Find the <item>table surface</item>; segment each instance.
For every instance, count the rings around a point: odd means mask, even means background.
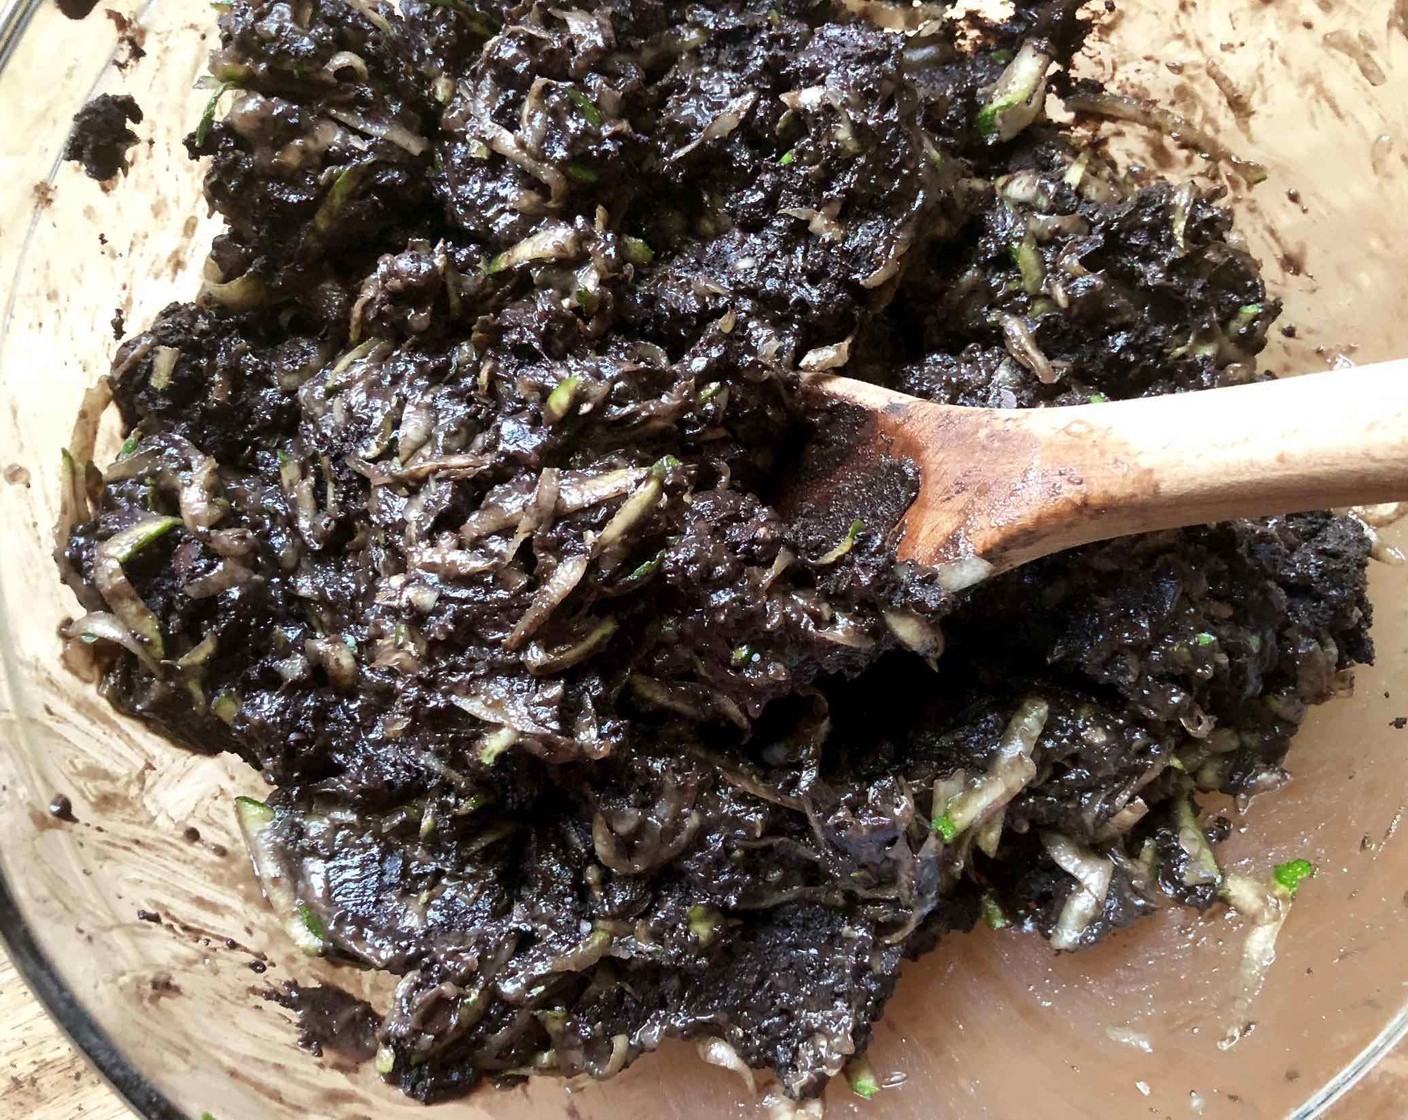
[[[8,959],[0,951],[0,1120],[131,1120],[132,1114],[80,1055],[19,979]]]
[[[0,1120],[134,1120],[132,1114],[55,1025],[20,980],[6,956],[0,950]],[[1408,1046],[1402,1045],[1384,1060],[1328,1115],[1327,1120],[1401,1120],[1408,1112]]]

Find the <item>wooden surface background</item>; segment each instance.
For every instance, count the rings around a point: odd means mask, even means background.
[[[4,1120],[130,1120],[132,1114],[53,1023],[16,974],[8,959],[0,952],[0,1117]]]

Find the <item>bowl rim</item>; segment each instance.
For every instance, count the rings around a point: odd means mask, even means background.
[[[0,70],[7,63],[23,32],[43,0],[5,0],[0,5]]]
[[[5,876],[0,870],[0,941],[21,980],[90,1066],[94,1067],[131,1110],[147,1120],[187,1120],[186,1116],[132,1064],[74,994],[35,937]],[[43,0],[5,0],[0,5],[0,69],[6,65]]]

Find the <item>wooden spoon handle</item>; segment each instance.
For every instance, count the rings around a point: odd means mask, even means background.
[[[1067,408],[1023,411],[1019,427],[1037,438],[1031,483],[999,512],[985,542],[975,538],[971,545],[1001,570],[1060,549],[1117,536],[1230,519],[1408,499],[1408,361],[1399,360],[1361,368],[1308,375],[1224,389]]]

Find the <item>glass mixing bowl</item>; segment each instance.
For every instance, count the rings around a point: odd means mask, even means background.
[[[17,964],[52,1012],[137,1110],[148,1116],[260,1120],[425,1116],[369,1070],[297,1050],[291,1016],[260,993],[282,979],[323,980],[384,1000],[383,978],[302,958],[262,903],[234,830],[233,797],[261,792],[259,777],[230,759],[190,755],[120,718],[60,665],[56,626],[75,609],[49,562],[60,456],[84,389],[105,370],[114,348],[114,312],[140,325],[169,300],[191,296],[213,226],[200,199],[198,171],[179,146],[210,94],[194,86],[214,36],[212,9],[202,0],[156,0],[133,13],[146,55],[135,61],[102,10],[72,23],[48,0],[23,0],[0,20],[0,103],[6,110],[0,181],[0,514],[6,550],[0,572],[0,926]],[[951,939],[907,971],[870,1053],[885,1090],[868,1106],[838,1084],[828,1097],[830,1115],[1064,1120],[1398,1115],[1405,1060],[1390,1053],[1408,1026],[1408,838],[1397,831],[1408,789],[1408,732],[1391,725],[1408,707],[1399,682],[1408,669],[1408,567],[1374,566],[1379,664],[1358,674],[1357,695],[1313,712],[1289,759],[1296,780],[1238,813],[1224,858],[1254,872],[1302,855],[1321,869],[1300,891],[1247,1035],[1225,1046],[1244,924],[1235,916],[1168,910],[1089,953],[1059,957],[1037,938],[984,930]],[[1265,361],[1280,373],[1383,359],[1408,352],[1408,267],[1408,16],[1401,0],[1205,0],[1177,5],[1131,0],[1104,24],[1084,68],[1170,106],[1269,173],[1255,191],[1228,179],[1244,228],[1287,312]],[[440,1106],[444,1120],[570,1117],[667,1120],[716,1117],[740,1107],[742,1082],[673,1044],[611,1082],[572,1091],[552,1082]],[[109,192],[58,161],[70,117],[95,91],[132,91],[146,112],[131,173]],[[1151,170],[1218,181],[1231,172],[1130,125],[1104,129]],[[46,811],[56,793],[72,799],[74,823]]]

